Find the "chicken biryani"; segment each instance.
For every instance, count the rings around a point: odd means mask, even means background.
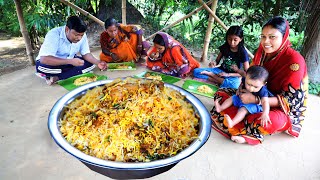
[[[173,89],[164,86],[163,82],[152,80],[127,78],[123,80],[119,79],[103,86],[99,86],[87,91],[84,95],[73,101],[67,106],[63,116],[59,121],[60,130],[62,134],[69,143],[78,149],[87,154],[101,159],[124,162],[148,162],[154,160],[170,157],[175,155],[190,145],[192,141],[198,138],[199,121],[200,117],[194,109],[191,103],[189,103],[181,93]]]

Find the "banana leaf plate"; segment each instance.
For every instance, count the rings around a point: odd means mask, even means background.
[[[69,79],[59,80],[57,83],[66,89],[70,91],[80,86],[76,86],[74,83],[75,80],[81,77],[92,77],[97,76],[97,81],[102,80],[108,79],[107,78],[107,76],[103,75],[98,75],[91,73],[84,73],[86,74],[82,74],[68,78]]]
[[[120,63],[108,63],[108,69],[107,69],[108,71],[123,70],[136,70],[136,64],[133,62],[122,62]]]
[[[162,73],[155,72],[149,71],[145,71],[139,74],[133,76],[135,77],[140,78],[147,78],[146,75],[148,74],[152,76],[160,76],[162,79],[162,81],[170,84],[173,84],[181,80],[180,78],[172,76],[166,75]]]
[[[218,87],[214,85],[202,82],[201,82],[194,80],[186,80],[182,86],[182,88],[190,92],[201,95],[212,98],[218,89],[220,87]],[[199,86],[203,86],[201,85],[204,85],[208,86],[211,90],[212,88],[212,92],[209,93],[199,92],[198,89]]]

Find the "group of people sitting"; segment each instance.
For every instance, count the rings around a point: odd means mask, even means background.
[[[77,16],[72,16],[68,18],[66,26],[54,28],[48,32],[36,60],[36,70],[43,75],[49,85],[66,78],[91,71],[97,66],[102,70],[106,70],[108,62],[146,61],[146,66],[151,70],[182,78],[189,76],[200,81],[205,81],[220,86],[214,97],[212,113],[212,127],[223,135],[238,143],[258,144],[262,142],[265,135],[284,131],[293,136],[298,138],[305,116],[308,84],[306,64],[304,58],[296,51],[290,47],[289,34],[289,24],[283,17],[274,17],[264,24],[260,36],[260,43],[251,64],[247,51],[244,46],[244,35],[241,26],[231,26],[226,33],[226,41],[219,49],[219,53],[215,61],[210,62],[208,68],[201,68],[199,63],[182,44],[166,33],[160,32],[154,36],[152,48],[147,41],[143,41],[143,30],[134,25],[122,25],[112,18],[105,20],[105,31],[100,35],[101,52],[99,61],[90,52],[87,38],[85,33],[87,28],[86,24]]]

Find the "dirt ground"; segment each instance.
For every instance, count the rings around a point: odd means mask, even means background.
[[[49,133],[47,124],[50,111],[55,103],[69,91],[59,85],[47,86],[44,80],[34,75],[35,67],[29,66],[20,70],[0,76],[0,92],[3,92],[0,97],[0,134],[0,179],[29,180],[38,179],[55,180],[59,179],[66,180],[85,180],[89,179],[100,180],[112,180],[107,177],[93,171],[57,145]],[[210,180],[214,179],[223,180],[252,179],[267,180],[271,179],[288,180],[320,180],[320,145],[319,141],[320,133],[319,129],[320,125],[319,116],[320,98],[311,94],[308,98],[308,116],[303,125],[303,129],[299,138],[293,138],[283,133],[266,136],[264,142],[258,146],[242,145],[234,143],[215,131],[211,131],[210,137],[204,146],[193,155],[180,162],[170,170],[166,172],[145,180]],[[138,74],[146,69],[139,65],[136,71],[93,71],[97,74],[105,75],[110,79]],[[210,111],[212,107],[212,98],[195,95]],[[181,80],[174,84],[181,87],[186,80]],[[100,51],[93,51],[94,56]]]
[[[27,57],[26,50],[23,37],[12,37],[6,34],[2,33],[0,33],[0,76],[14,71],[22,69],[28,66],[31,66],[31,64]]]
[[[0,161],[0,179],[91,179],[104,180],[109,178],[90,170],[78,160],[59,147],[52,139],[48,131],[47,123],[49,113],[55,102],[68,91],[59,85],[47,86],[44,81],[34,75],[35,68],[30,65],[26,55],[23,38],[14,38],[4,35],[0,35],[0,91],[4,92],[0,97],[0,105]],[[205,180],[218,179],[276,179],[285,180],[289,179],[296,180],[305,179],[309,180],[320,179],[320,146],[319,141],[320,133],[319,129],[320,125],[319,116],[320,97],[312,95],[308,96],[308,116],[303,126],[303,130],[299,138],[293,138],[283,133],[267,136],[265,141],[261,145],[253,146],[236,144],[212,130],[208,141],[198,152],[182,161],[170,170],[155,177],[147,178],[151,180],[192,180],[201,179]],[[109,79],[137,74],[145,69],[140,69],[126,73],[119,71],[96,71],[96,74],[107,75]],[[202,96],[196,95],[209,111],[212,107],[212,99]],[[95,48],[94,43],[98,42],[88,35],[91,49]],[[192,51],[197,58],[201,55],[201,51]],[[181,87],[184,81],[182,80],[175,84]],[[93,54],[97,57],[99,50],[93,50]]]

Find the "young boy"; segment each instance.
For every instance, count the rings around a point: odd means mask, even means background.
[[[242,81],[242,87],[256,96],[260,100],[260,104],[243,104],[239,96],[235,95],[231,97],[226,100],[220,105],[217,99],[214,103],[215,103],[216,111],[220,113],[222,111],[233,105],[239,108],[237,113],[232,120],[229,115],[225,114],[224,116],[227,122],[228,129],[232,127],[242,121],[248,113],[253,114],[257,113],[262,112],[261,118],[262,124],[270,123],[269,112],[270,108],[268,98],[274,95],[270,92],[269,92],[266,86],[267,80],[269,75],[268,71],[261,66],[251,66],[247,71],[245,77]]]

